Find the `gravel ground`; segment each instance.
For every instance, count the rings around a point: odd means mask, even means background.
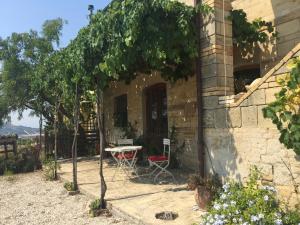
[[[70,197],[63,187],[63,183],[58,181],[52,182],[44,180],[41,172],[34,172],[36,173],[23,174],[14,176],[12,180],[5,177],[0,177],[0,225],[45,225],[49,224],[78,225],[90,224],[111,225],[132,225],[129,221],[114,216],[109,218],[103,217],[90,218],[88,215],[88,207],[90,200],[85,196],[81,194]]]

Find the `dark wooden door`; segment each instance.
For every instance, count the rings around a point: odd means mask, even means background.
[[[152,152],[148,153],[159,153],[162,148],[162,139],[168,137],[168,122],[167,105],[167,101],[166,84],[161,83],[152,86],[146,89],[146,140],[147,144]]]

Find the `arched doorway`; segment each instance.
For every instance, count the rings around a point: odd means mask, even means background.
[[[162,146],[162,139],[168,137],[168,121],[167,104],[167,100],[166,83],[160,83],[151,86],[145,89],[145,129],[144,131],[147,144],[151,150],[155,151],[159,151]]]

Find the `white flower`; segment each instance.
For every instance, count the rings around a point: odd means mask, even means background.
[[[267,190],[273,192],[277,192],[277,191],[274,187],[270,186],[269,186],[265,185],[267,186],[262,186],[262,189]]]
[[[224,203],[223,206],[224,209],[228,208],[228,204],[226,203]]]
[[[274,221],[276,225],[282,225],[283,224],[281,219],[277,219]]]
[[[235,218],[234,217],[232,221],[235,223],[237,223],[237,219]]]
[[[221,220],[216,220],[218,221],[215,221],[214,225],[223,225],[225,223]]]
[[[269,196],[267,195],[264,196],[264,201],[268,201],[269,200]]]
[[[282,217],[281,216],[281,214],[277,212],[275,212],[274,215],[278,218]]]
[[[251,199],[248,203],[249,206],[252,206],[254,203]]]
[[[230,205],[234,205],[232,206],[236,205],[236,201],[231,201],[230,203],[232,204]]]
[[[227,182],[226,184],[223,185],[223,190],[226,192],[228,192],[228,190],[230,186]]]
[[[225,198],[226,200],[227,195],[223,193],[220,198],[224,200]]]
[[[221,209],[221,205],[217,203],[214,205],[214,209],[219,210]]]
[[[259,215],[258,213],[258,217],[261,219],[264,218],[264,215],[260,213]]]
[[[251,218],[251,222],[255,222],[259,220],[259,217],[255,215],[252,215]]]

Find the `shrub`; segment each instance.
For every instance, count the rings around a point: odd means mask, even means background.
[[[32,172],[37,169],[41,169],[41,164],[39,160],[35,156],[35,152],[30,149],[22,149],[18,154],[17,156],[11,155],[9,155],[9,159],[5,159],[4,157],[0,157],[0,175],[3,175],[5,170],[8,170],[13,172],[14,173],[21,173]]]
[[[222,225],[229,224],[227,225],[239,224],[248,225],[252,224],[277,225],[295,225],[300,223],[300,219],[299,212],[289,211],[285,211],[280,208],[276,193],[276,189],[271,186],[262,186],[258,185],[258,180],[260,175],[257,169],[252,168],[249,181],[245,185],[235,182],[226,183],[223,187],[217,198],[209,209],[207,214],[203,216],[203,222],[200,224],[207,225]]]
[[[10,170],[5,170],[3,175],[6,176],[10,176],[14,175],[14,172]]]
[[[68,191],[75,191],[75,187],[73,182],[67,182],[65,183],[64,184],[64,188]]]
[[[52,181],[57,179],[57,177],[55,175],[55,161],[51,158],[44,160],[43,165],[43,170],[45,179],[48,180]],[[60,167],[61,166],[57,163],[56,169],[59,169]]]
[[[100,215],[101,213],[101,211],[105,211],[106,207],[106,205],[104,206],[102,206],[101,201],[100,199],[95,199],[97,200],[92,201],[89,206],[89,210],[90,208],[89,212],[90,216],[95,217]]]
[[[5,170],[3,175],[6,176],[7,181],[13,182],[14,180],[15,182],[16,177],[14,176],[14,172],[10,170]]]
[[[220,190],[222,186],[219,176],[216,174],[212,176],[205,178],[200,177],[198,174],[194,174],[190,175],[187,182],[188,184],[187,189],[191,190],[195,190],[198,186],[202,186],[209,190],[212,195],[212,197],[215,197],[216,195]]]

